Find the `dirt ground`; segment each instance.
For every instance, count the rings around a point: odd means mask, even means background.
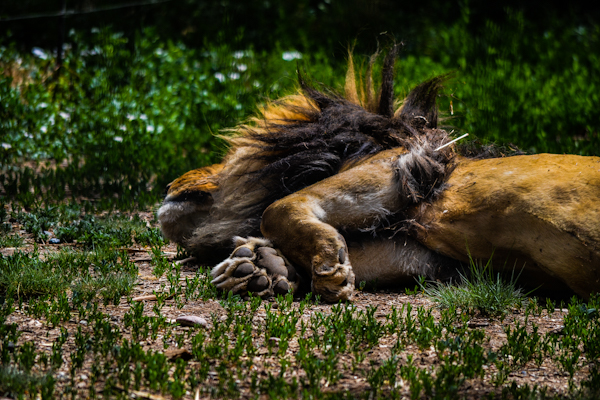
[[[195,368],[199,362],[190,359],[191,337],[185,334],[192,330],[210,332],[215,322],[224,319],[227,313],[217,299],[188,301],[180,309],[172,298],[166,301],[161,313],[172,323],[182,316],[194,316],[203,318],[206,322],[205,326],[191,327],[172,324],[171,337],[166,339],[159,333],[156,340],[145,340],[141,344],[144,349],[163,353],[172,361],[182,357],[188,359],[188,367]],[[123,318],[135,301],[145,301],[145,314],[152,315],[153,293],[165,286],[167,277],[157,278],[153,275],[152,257],[149,249],[135,246],[128,249],[129,258],[139,267],[139,275],[131,296],[134,300],[129,304],[127,298],[122,298],[119,305],[100,306],[102,312],[110,315],[111,324],[119,327],[124,339],[131,338],[131,331],[123,326]],[[553,313],[544,312],[536,316],[529,315],[527,323],[522,310],[511,310],[503,320],[474,316],[469,321],[469,328],[485,330],[488,350],[498,350],[506,340],[504,328],[507,324],[536,324],[541,335],[560,333],[567,309],[556,309]],[[553,362],[545,360],[540,366],[530,362],[517,371],[511,372],[504,386],[509,385],[513,382],[520,386],[526,385],[545,389],[547,395],[569,396],[569,375]],[[63,364],[60,369],[53,372],[56,383],[55,393],[63,393],[67,385],[75,384],[75,397],[80,398],[88,397],[90,392],[90,370],[92,359],[88,358],[72,382],[69,377],[71,354],[76,348],[74,336],[78,328],[86,329],[86,321],[79,318],[74,310],[71,319],[62,325],[71,333],[64,347]],[[421,294],[408,295],[400,291],[381,290],[357,292],[352,302],[357,310],[365,310],[372,305],[378,307],[374,317],[383,322],[391,309],[410,303],[415,311],[419,306],[434,310],[433,314],[439,319],[439,314],[433,302]],[[61,333],[59,327],[53,327],[43,320],[34,319],[24,310],[17,309],[7,319],[6,323],[16,323],[21,334],[17,347],[24,342],[33,342],[37,351],[49,351]],[[342,378],[331,387],[323,386],[323,393],[333,392],[362,397],[367,393],[369,386],[364,375],[353,375],[348,368],[342,368]],[[484,396],[501,397],[501,388],[496,388],[490,381],[496,368],[490,364],[483,379],[468,380],[460,390],[460,397],[476,399]],[[255,344],[258,348],[251,367],[260,377],[278,373],[279,364],[263,339],[257,339]],[[406,358],[411,355],[416,365],[432,371],[439,361],[435,348],[422,349],[410,344],[403,350],[402,357]],[[367,359],[363,361],[364,367],[388,358],[395,339],[393,335],[383,337],[377,346],[369,351]],[[161,399],[171,397],[166,394],[143,390],[128,390],[129,398]],[[316,304],[306,309],[301,319],[309,323],[311,315],[317,313],[330,314],[332,305]],[[255,398],[250,377],[238,381],[239,396],[243,398]],[[198,265],[193,261],[182,264],[180,283],[185,286],[185,278],[194,278]],[[68,244],[40,244],[39,248],[40,254],[57,251]],[[207,389],[185,393],[184,398],[208,398],[212,395]],[[293,337],[286,352],[292,360],[298,349],[298,339]],[[202,385],[204,389],[219,383],[216,374],[211,368],[207,381]],[[263,325],[265,316],[264,308],[259,308],[252,321],[256,325]],[[20,251],[33,251],[33,242],[26,232],[19,231],[27,241]],[[171,243],[163,248],[164,254],[173,260],[178,250]],[[583,364],[573,377],[575,384],[585,378],[587,369]],[[289,379],[297,373],[299,378],[304,373],[292,364],[286,373]],[[400,381],[400,391],[405,399],[410,396],[408,383]],[[352,362],[351,355],[343,355],[340,359],[340,366],[349,366]],[[17,249],[3,248],[0,252],[7,257]],[[103,382],[96,382],[98,397],[102,392]],[[179,335],[186,337],[178,344],[175,338]],[[151,214],[145,214],[144,218],[151,222]],[[143,296],[147,299],[135,300]],[[260,398],[269,397],[263,394]]]

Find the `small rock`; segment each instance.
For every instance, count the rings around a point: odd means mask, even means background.
[[[48,243],[51,244],[60,244],[60,239],[56,238],[52,238],[50,239],[49,239]]]
[[[489,326],[489,321],[485,320],[469,320],[467,324],[469,328],[472,328],[485,327]]]
[[[84,325],[88,325],[88,321],[86,320],[80,320],[79,323],[80,324],[86,326]]]
[[[145,295],[136,297],[131,300],[136,302],[141,301],[147,301],[145,300],[152,301],[156,301],[157,299],[156,295],[153,294],[149,295]]]
[[[564,325],[559,325],[557,326],[556,326],[552,329],[548,331],[548,334],[557,335],[563,335],[564,333]]]
[[[185,316],[181,316],[177,317],[176,322],[183,326],[200,326],[205,327],[208,325],[207,321],[203,318],[198,316],[190,315],[183,315]]]
[[[172,361],[173,361],[180,358],[183,359],[187,361],[193,358],[193,355],[186,349],[169,349],[164,352],[164,353],[167,358]]]
[[[29,322],[29,326],[35,328],[41,328],[43,324],[40,321],[36,320],[32,320]]]

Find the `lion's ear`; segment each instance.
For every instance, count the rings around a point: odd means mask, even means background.
[[[394,68],[399,49],[399,44],[394,44],[386,56],[382,71],[382,79],[379,96],[379,102],[377,110],[377,113],[386,117],[392,118],[394,111]]]
[[[408,122],[412,125],[415,121],[420,123],[424,120],[426,128],[434,129],[437,128],[438,117],[437,100],[438,94],[442,87],[444,82],[449,78],[449,74],[438,76],[420,84],[411,91],[405,99],[401,108],[396,113],[394,118],[400,118]]]

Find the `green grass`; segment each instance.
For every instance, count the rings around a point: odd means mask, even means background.
[[[420,283],[422,289],[427,296],[444,308],[455,307],[471,313],[476,311],[486,316],[500,316],[521,305],[526,295],[516,282],[519,274],[515,275],[514,270],[510,279],[506,279],[498,272],[494,271],[491,258],[485,263],[470,259],[468,271],[460,273],[458,282],[445,283],[433,282],[425,284]]]
[[[49,228],[62,243],[76,242],[79,247],[75,250],[64,249],[58,252],[46,254],[42,258],[37,251],[30,253],[18,251],[9,256],[0,256],[0,294],[9,298],[51,297],[70,289],[75,298],[88,301],[96,297],[102,298],[105,304],[111,303],[118,304],[121,298],[129,293],[137,277],[137,266],[129,261],[128,254],[124,249],[135,244],[143,246],[160,246],[166,244],[157,228],[148,227],[145,222],[136,215],[131,217],[114,214],[100,218],[87,214],[83,214],[75,207],[54,207],[50,206],[27,212],[12,213],[14,217],[37,242],[46,242]],[[9,243],[10,237],[3,239],[3,243]],[[19,242],[14,244],[23,244],[23,238],[19,238]]]
[[[28,254],[18,251],[10,256],[0,256],[0,293],[2,296],[19,298],[58,294],[66,288],[68,284],[68,271],[63,263],[55,259],[44,261],[40,259],[38,253]]]
[[[0,238],[0,248],[8,248],[13,247],[17,248],[22,246],[24,242],[23,238],[21,237],[17,234],[6,234],[1,237]]]

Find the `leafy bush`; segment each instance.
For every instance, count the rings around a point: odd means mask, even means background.
[[[18,194],[26,204],[31,204],[34,198],[42,194],[59,199],[69,196],[91,199],[102,197],[104,202],[129,206],[154,202],[168,182],[187,170],[217,161],[223,153],[223,144],[213,135],[223,128],[234,125],[254,109],[255,102],[266,92],[279,93],[294,86],[294,80],[283,78],[295,74],[296,63],[292,60],[303,57],[300,53],[279,51],[274,54],[257,54],[252,49],[236,50],[226,46],[206,45],[206,51],[188,49],[180,44],[158,42],[149,30],[130,44],[122,35],[106,30],[97,30],[89,45],[79,39],[76,33],[71,33],[72,47],[65,52],[63,68],[53,70],[54,58],[38,49],[36,57],[21,55],[12,48],[0,48],[0,56],[4,63],[19,64],[22,83],[14,88],[13,77],[0,76],[0,92],[5,103],[0,120],[0,130],[3,134],[0,156],[5,174],[0,182],[8,193]],[[331,71],[326,67],[319,70],[326,74]],[[120,200],[109,199],[117,193]]]
[[[454,109],[460,117],[452,123],[478,137],[501,143],[511,142],[532,153],[548,152],[555,153],[571,153],[585,155],[600,155],[600,116],[597,111],[600,106],[600,77],[597,66],[600,62],[600,57],[596,49],[600,40],[600,26],[581,26],[563,25],[557,19],[541,34],[536,34],[522,14],[508,10],[508,22],[503,26],[487,21],[479,36],[469,37],[467,27],[469,23],[469,11],[467,7],[463,11],[463,20],[447,30],[435,32],[433,48],[440,50],[432,58],[446,67],[458,68],[458,77],[453,82]]]
[[[94,208],[130,207],[155,203],[167,183],[185,171],[219,160],[225,150],[222,142],[214,135],[224,128],[232,126],[253,112],[257,102],[289,92],[294,86],[298,59],[313,79],[338,88],[342,86],[345,59],[334,59],[324,50],[308,56],[279,43],[270,51],[256,51],[247,45],[219,44],[218,36],[195,49],[169,41],[161,41],[151,28],[128,38],[107,28],[88,32],[70,32],[61,69],[55,69],[56,58],[38,48],[33,54],[22,54],[13,47],[0,47],[0,60],[6,72],[0,76],[0,134],[1,188],[30,207],[43,196],[45,201],[74,197]],[[471,21],[469,6],[463,6],[462,18],[447,27],[432,26],[430,36],[408,45],[397,68],[397,93],[400,98],[419,82],[434,75],[455,72],[439,105],[450,118],[446,123],[485,141],[511,142],[529,152],[566,152],[587,155],[600,155],[600,104],[597,44],[600,40],[600,27],[566,24],[554,20],[541,34],[519,13],[508,10],[506,22]]]

